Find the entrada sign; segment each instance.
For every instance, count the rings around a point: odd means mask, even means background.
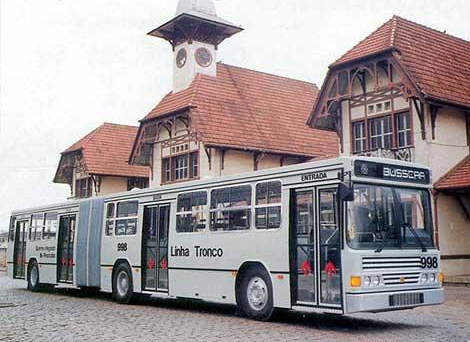
[[[315,172],[317,173],[313,173],[305,174],[301,176],[301,180],[302,182],[319,181],[324,180],[328,178],[328,176],[326,172]]]

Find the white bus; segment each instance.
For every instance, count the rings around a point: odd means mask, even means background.
[[[440,269],[440,257],[434,241],[431,193],[431,172],[427,167],[391,160],[353,157],[345,157],[214,179],[197,181],[141,190],[32,209],[12,212],[9,233],[8,276],[27,280],[28,289],[35,290],[42,286],[92,287],[111,293],[119,303],[129,303],[135,293],[173,298],[185,298],[235,304],[250,318],[268,320],[275,308],[280,308],[340,314],[394,310],[442,303],[444,299]]]

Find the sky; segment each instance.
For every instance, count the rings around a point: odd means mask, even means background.
[[[7,229],[9,215],[12,210],[65,201],[70,194],[68,185],[54,184],[52,180],[62,151],[86,134],[104,122],[135,125],[171,90],[173,55],[169,43],[145,34],[174,17],[178,0],[0,0],[0,231]],[[359,1],[335,0],[215,0],[219,16],[243,27],[243,32],[225,41],[219,48],[218,59],[225,63],[312,82],[321,86],[329,64],[335,60],[395,14],[470,41],[470,2],[462,0],[367,0]]]

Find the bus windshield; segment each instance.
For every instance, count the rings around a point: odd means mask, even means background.
[[[349,245],[353,248],[364,249],[375,249],[378,253],[384,248],[391,249],[429,247],[433,247],[431,210],[429,190],[416,189],[360,184],[356,184],[354,190],[354,201],[348,204],[348,227],[347,236]]]

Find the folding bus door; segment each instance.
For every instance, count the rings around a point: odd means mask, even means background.
[[[170,204],[160,204],[162,205],[147,206],[144,210],[144,217],[142,239],[142,286],[144,290],[149,291],[168,292],[168,239],[170,212]]]
[[[294,305],[330,308],[334,310],[342,308],[341,273],[341,263],[340,232],[338,222],[336,194],[336,188],[312,188],[310,189],[299,189],[291,190],[290,199],[291,273],[291,291],[292,301]]]
[[[59,224],[58,246],[57,263],[57,272],[58,282],[65,283],[73,283],[74,251],[75,229],[76,219],[76,215],[68,215],[60,217]]]
[[[13,262],[14,262],[13,266],[14,268],[13,272],[14,278],[18,278],[23,279],[25,278],[25,273],[26,253],[26,249],[27,233],[29,226],[29,220],[24,220],[22,221],[17,221],[16,226],[15,232],[14,249],[14,257]]]

